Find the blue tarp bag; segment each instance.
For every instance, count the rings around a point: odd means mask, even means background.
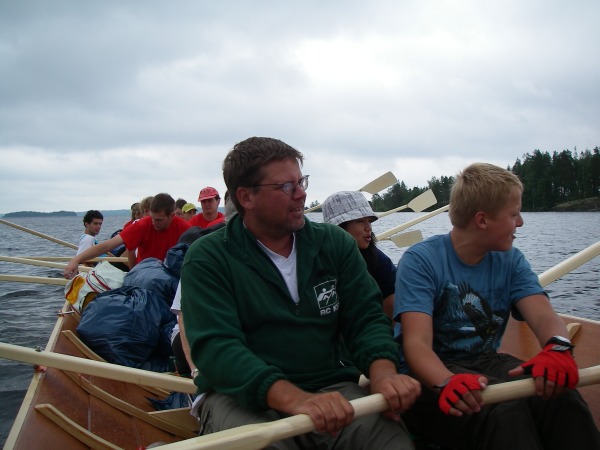
[[[123,286],[134,286],[152,291],[160,297],[170,307],[172,304],[178,284],[179,278],[174,276],[160,260],[156,258],[146,258],[134,266],[124,277]]]
[[[167,269],[172,275],[178,279],[180,278],[181,267],[182,267],[184,258],[189,246],[187,243],[179,243],[169,249],[164,260],[164,264]]]
[[[170,360],[172,353],[169,337],[177,319],[165,302],[153,291],[132,286],[126,286],[102,293],[84,309],[77,331],[82,341],[97,353],[109,362],[126,366],[161,372],[173,370]]]

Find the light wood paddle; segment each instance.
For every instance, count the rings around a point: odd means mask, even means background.
[[[49,351],[39,351],[11,344],[0,343],[0,357],[31,364],[49,367],[121,381],[179,392],[192,394],[196,393],[196,387],[191,379],[133,368],[114,364],[66,355]]]
[[[38,351],[10,344],[0,343],[0,357],[17,361],[102,377],[126,382],[192,394],[196,392],[196,387],[190,379],[132,368],[45,351]],[[203,449],[259,449],[279,440],[309,432],[314,431],[314,426],[308,415],[301,414],[270,422],[243,426],[163,446],[164,450]],[[535,387],[533,378],[492,385],[482,392],[483,400],[488,404],[534,395]],[[350,401],[355,410],[355,418],[387,410],[387,403],[381,394],[374,394],[369,396]],[[600,383],[600,365],[579,370],[579,387]]]
[[[0,261],[24,264],[54,268],[62,269],[64,270],[67,266],[67,264],[62,264],[62,263],[46,261],[24,258],[18,257],[14,257],[0,256]],[[92,268],[81,265],[77,268],[81,272],[89,272]]]
[[[71,261],[72,257],[51,256],[19,256],[22,258],[44,261],[66,262]],[[122,257],[108,256],[106,257],[99,257],[90,259],[85,262],[99,262],[103,261],[114,262],[119,262],[128,263],[128,257]]]
[[[375,194],[388,187],[394,184],[398,181],[396,177],[390,171],[373,180],[358,190],[358,191],[367,192],[371,194]],[[305,210],[305,213],[313,212],[322,206],[318,204],[314,206]]]
[[[379,218],[383,217],[396,212],[406,209],[411,209],[415,212],[420,212],[427,208],[432,206],[436,204],[437,200],[432,190],[430,189],[412,199],[408,204],[377,214]]]
[[[393,235],[398,233],[416,224],[426,220],[445,211],[449,210],[449,204],[440,208],[400,225],[382,233],[376,236],[377,240],[382,240],[389,239]]]
[[[15,228],[43,238],[62,245],[76,250],[78,249],[78,246],[76,245],[53,237],[22,226],[16,224],[2,219],[0,219],[0,223],[10,226]]]
[[[263,448],[279,440],[314,431],[314,426],[308,415],[301,414],[270,422],[243,426],[162,446],[161,449],[168,450],[223,450],[227,449],[250,450]],[[486,405],[534,395],[535,391],[534,379],[522,379],[488,386],[481,394]],[[374,394],[362,398],[350,401],[355,411],[355,419],[370,414],[382,412],[388,409],[387,403],[381,394]],[[600,383],[600,365],[579,370],[579,387]]]
[[[0,281],[18,282],[29,283],[46,284],[66,286],[69,280],[62,278],[53,278],[37,276],[14,275],[8,274],[0,274]]]
[[[407,232],[391,236],[390,240],[399,248],[408,247],[413,245],[423,240],[422,234],[420,230],[413,230]]]
[[[539,280],[543,287],[549,284],[583,264],[600,255],[600,241],[599,241],[589,246],[539,275]]]

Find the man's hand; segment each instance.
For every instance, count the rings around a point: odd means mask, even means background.
[[[315,426],[317,432],[328,433],[335,433],[352,422],[354,418],[354,410],[350,402],[339,393],[335,392],[319,393],[315,394],[311,393],[307,393],[298,401],[291,405],[291,414],[305,414],[309,415]]]
[[[371,393],[381,393],[386,400],[390,408],[384,415],[389,418],[398,422],[401,420],[398,414],[407,411],[414,403],[421,394],[421,384],[416,380],[409,376],[396,373],[382,376],[374,376],[370,381]]]
[[[553,343],[547,343],[543,349],[537,355],[518,367],[509,371],[509,375],[514,376],[524,374],[531,374],[535,380],[536,394],[548,399],[555,397],[560,394],[566,389],[574,389],[579,381],[579,375],[577,365],[568,347],[563,346]]]
[[[464,374],[456,374],[451,377],[444,386],[440,386],[441,390],[438,402],[440,409],[446,414],[459,417],[465,414],[471,414],[479,412],[483,406],[483,402],[480,391],[486,388],[488,380],[484,376],[477,374]]]
[[[398,374],[395,365],[392,361],[380,359],[382,360],[376,360],[371,364],[369,372],[371,393],[381,393],[386,400],[390,408],[384,415],[394,420],[400,421],[398,414],[406,411],[412,406],[421,393],[421,386],[419,382],[413,378],[406,375]]]
[[[349,401],[336,391],[321,393],[312,393],[304,391],[286,380],[277,380],[267,392],[267,403],[270,408],[290,415],[307,414],[313,422],[317,431],[324,433],[334,433],[351,423],[354,417],[354,410]]]

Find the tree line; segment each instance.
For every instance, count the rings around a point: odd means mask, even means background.
[[[549,211],[561,204],[586,199],[597,199],[600,194],[600,148],[596,147],[592,150],[586,150],[579,153],[576,148],[573,152],[566,150],[559,152],[555,151],[551,154],[535,149],[532,154],[526,152],[521,159],[517,158],[512,167],[506,167],[519,177],[524,186],[522,211]],[[407,187],[403,181],[399,181],[382,194],[375,194],[372,198],[372,206],[375,211],[386,211],[407,203],[413,198],[429,189],[433,191],[438,201],[437,205],[429,209],[436,209],[449,203],[450,191],[455,176],[442,176],[429,179],[427,187]],[[598,201],[595,201],[595,209],[598,209]]]

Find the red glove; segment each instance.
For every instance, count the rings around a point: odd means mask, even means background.
[[[525,369],[525,373],[530,374],[534,377],[544,377],[547,381],[552,381],[559,385],[574,389],[579,381],[579,375],[577,365],[570,351],[564,347],[558,346],[554,343],[548,343],[541,352],[531,359],[520,366]],[[561,350],[554,349],[559,347]]]
[[[461,399],[462,395],[472,390],[483,390],[478,380],[482,377],[482,375],[476,374],[465,374],[455,374],[449,379],[446,385],[442,387],[438,402],[440,408],[445,414],[449,414],[450,410],[454,404]]]

